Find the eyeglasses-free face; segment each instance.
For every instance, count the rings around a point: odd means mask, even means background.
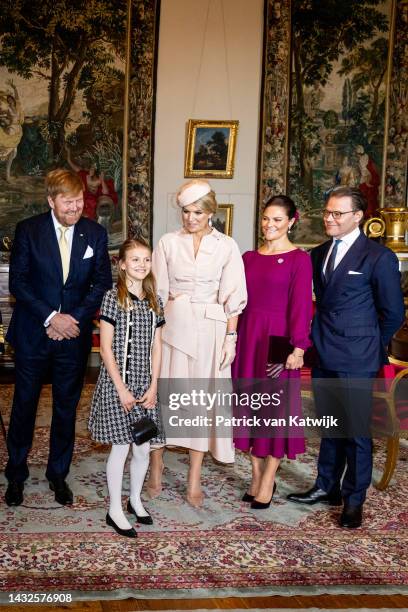
[[[325,208],[322,213],[326,232],[327,235],[333,237],[340,238],[350,233],[359,226],[359,224],[363,217],[363,212],[359,210],[353,210],[352,200],[350,196],[335,197],[331,196],[327,202]]]

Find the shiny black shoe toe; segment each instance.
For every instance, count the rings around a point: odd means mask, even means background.
[[[146,525],[151,525],[153,524],[153,520],[149,512],[147,516],[139,516],[134,509],[130,501],[131,500],[128,500],[127,507],[127,511],[135,516],[138,523]]]
[[[54,492],[55,496],[55,501],[60,504],[64,506],[73,504],[73,494],[71,490],[65,481],[66,480],[49,480],[49,488]]]
[[[126,529],[121,529],[113,520],[110,516],[108,512],[106,515],[106,524],[111,527],[120,535],[126,537],[132,538],[136,538],[137,534],[134,528]]]
[[[335,493],[328,493],[323,490],[318,488],[317,486],[313,486],[311,489],[303,493],[293,493],[288,495],[287,499],[296,503],[311,505],[318,503],[326,503],[332,506],[338,506],[342,505],[342,500],[341,496],[339,492]]]
[[[350,505],[346,505],[344,508],[339,521],[340,526],[346,528],[353,529],[361,527],[362,523],[362,512],[363,508],[362,505],[354,506]]]
[[[10,481],[7,488],[4,498],[6,503],[9,507],[14,506],[18,506],[22,504],[24,498],[23,495],[24,486],[24,482]]]

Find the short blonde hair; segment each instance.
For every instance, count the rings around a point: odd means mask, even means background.
[[[47,194],[53,201],[58,194],[69,194],[76,195],[83,191],[84,187],[83,183],[79,175],[75,172],[71,170],[58,168],[49,172],[46,177],[46,184]]]
[[[203,196],[192,204],[199,207],[202,211],[208,214],[215,214],[217,210],[218,205],[216,200],[215,193],[212,189],[209,193]]]

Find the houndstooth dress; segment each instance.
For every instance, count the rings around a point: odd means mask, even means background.
[[[159,316],[151,310],[147,299],[140,300],[132,294],[133,308],[128,311],[123,310],[118,304],[116,287],[105,293],[100,310],[100,318],[112,324],[115,328],[112,347],[116,362],[125,383],[136,398],[140,398],[149,387],[151,378],[151,351],[155,329],[165,323],[161,298],[158,298],[160,306]],[[114,385],[103,363],[102,364],[92,400],[88,428],[93,439],[101,443],[120,444],[128,444],[132,442],[130,431],[131,424],[147,414],[157,424],[159,435],[151,440],[151,444],[161,444],[165,442],[159,404],[153,409],[146,410],[137,405],[130,413],[125,413]]]

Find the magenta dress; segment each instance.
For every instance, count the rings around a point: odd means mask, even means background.
[[[293,346],[305,349],[311,345],[309,337],[312,314],[312,268],[310,256],[299,248],[282,254],[272,255],[263,255],[255,251],[246,252],[243,256],[248,294],[248,302],[246,308],[239,318],[238,331],[237,354],[232,367],[232,376],[236,379],[261,379],[266,377],[266,366],[268,358],[269,336],[287,336]],[[305,450],[304,438],[283,437],[266,438],[234,437],[235,448],[245,451],[251,451],[254,456],[263,457],[271,455],[277,458],[287,457],[293,459]],[[279,377],[299,380],[298,390],[290,395],[290,414],[301,414],[300,379],[300,371],[284,370]]]

